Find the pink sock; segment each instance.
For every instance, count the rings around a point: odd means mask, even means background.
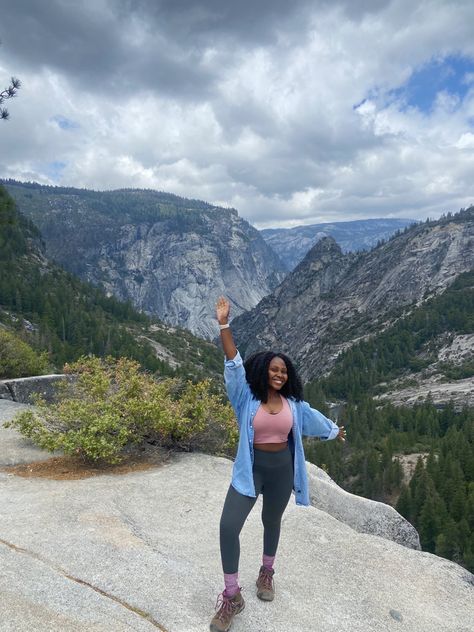
[[[224,593],[226,597],[232,597],[239,592],[240,588],[238,584],[238,572],[230,574],[224,573],[225,590]]]
[[[262,561],[262,565],[269,570],[273,570],[273,563],[274,565],[275,556],[268,556],[270,555],[263,554]]]

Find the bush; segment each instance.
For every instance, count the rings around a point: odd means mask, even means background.
[[[49,363],[46,353],[37,353],[25,342],[7,330],[0,328],[0,379],[10,379],[28,376],[40,375],[49,372]]]
[[[169,448],[188,451],[195,450],[224,455],[232,455],[237,441],[237,427],[231,406],[213,392],[211,381],[207,380],[194,384],[188,381],[184,383],[175,378],[157,381],[151,375],[140,372],[140,364],[125,358],[120,359],[88,357],[64,367],[64,372],[76,375],[76,381],[58,385],[58,402],[51,404],[37,398],[38,413],[27,411],[19,414],[12,421],[4,423],[5,427],[14,427],[41,447],[50,451],[61,450],[68,454],[81,456],[88,461],[116,464],[121,461],[126,450],[147,441]]]

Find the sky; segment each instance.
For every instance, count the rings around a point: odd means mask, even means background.
[[[238,209],[240,215],[259,228],[382,217],[432,218],[474,204],[474,2],[470,0],[238,0],[205,0],[193,2],[182,0],[0,0],[0,90],[7,86],[13,74],[23,82],[17,97],[6,103],[11,119],[0,122],[0,177],[101,190],[130,187],[155,189]]]

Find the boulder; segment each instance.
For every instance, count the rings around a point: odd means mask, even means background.
[[[11,399],[17,402],[24,403],[32,403],[32,398],[35,394],[39,394],[48,402],[54,401],[56,394],[56,388],[59,383],[73,380],[73,376],[58,374],[45,375],[4,380],[0,381],[0,398]]]
[[[4,399],[12,401],[13,399],[13,395],[8,386],[4,381],[0,381],[0,399]]]
[[[313,506],[325,512],[359,532],[380,536],[394,541],[413,549],[421,549],[419,535],[414,527],[392,507],[384,503],[375,501],[352,494],[339,487],[324,471],[313,464],[307,462],[310,496],[310,501]]]

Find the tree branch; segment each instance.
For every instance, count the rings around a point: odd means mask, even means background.
[[[12,77],[10,84],[7,88],[0,92],[0,105],[8,99],[14,98],[21,86],[21,82],[18,78]],[[0,108],[0,119],[5,120],[9,118],[9,111],[5,108]]]

